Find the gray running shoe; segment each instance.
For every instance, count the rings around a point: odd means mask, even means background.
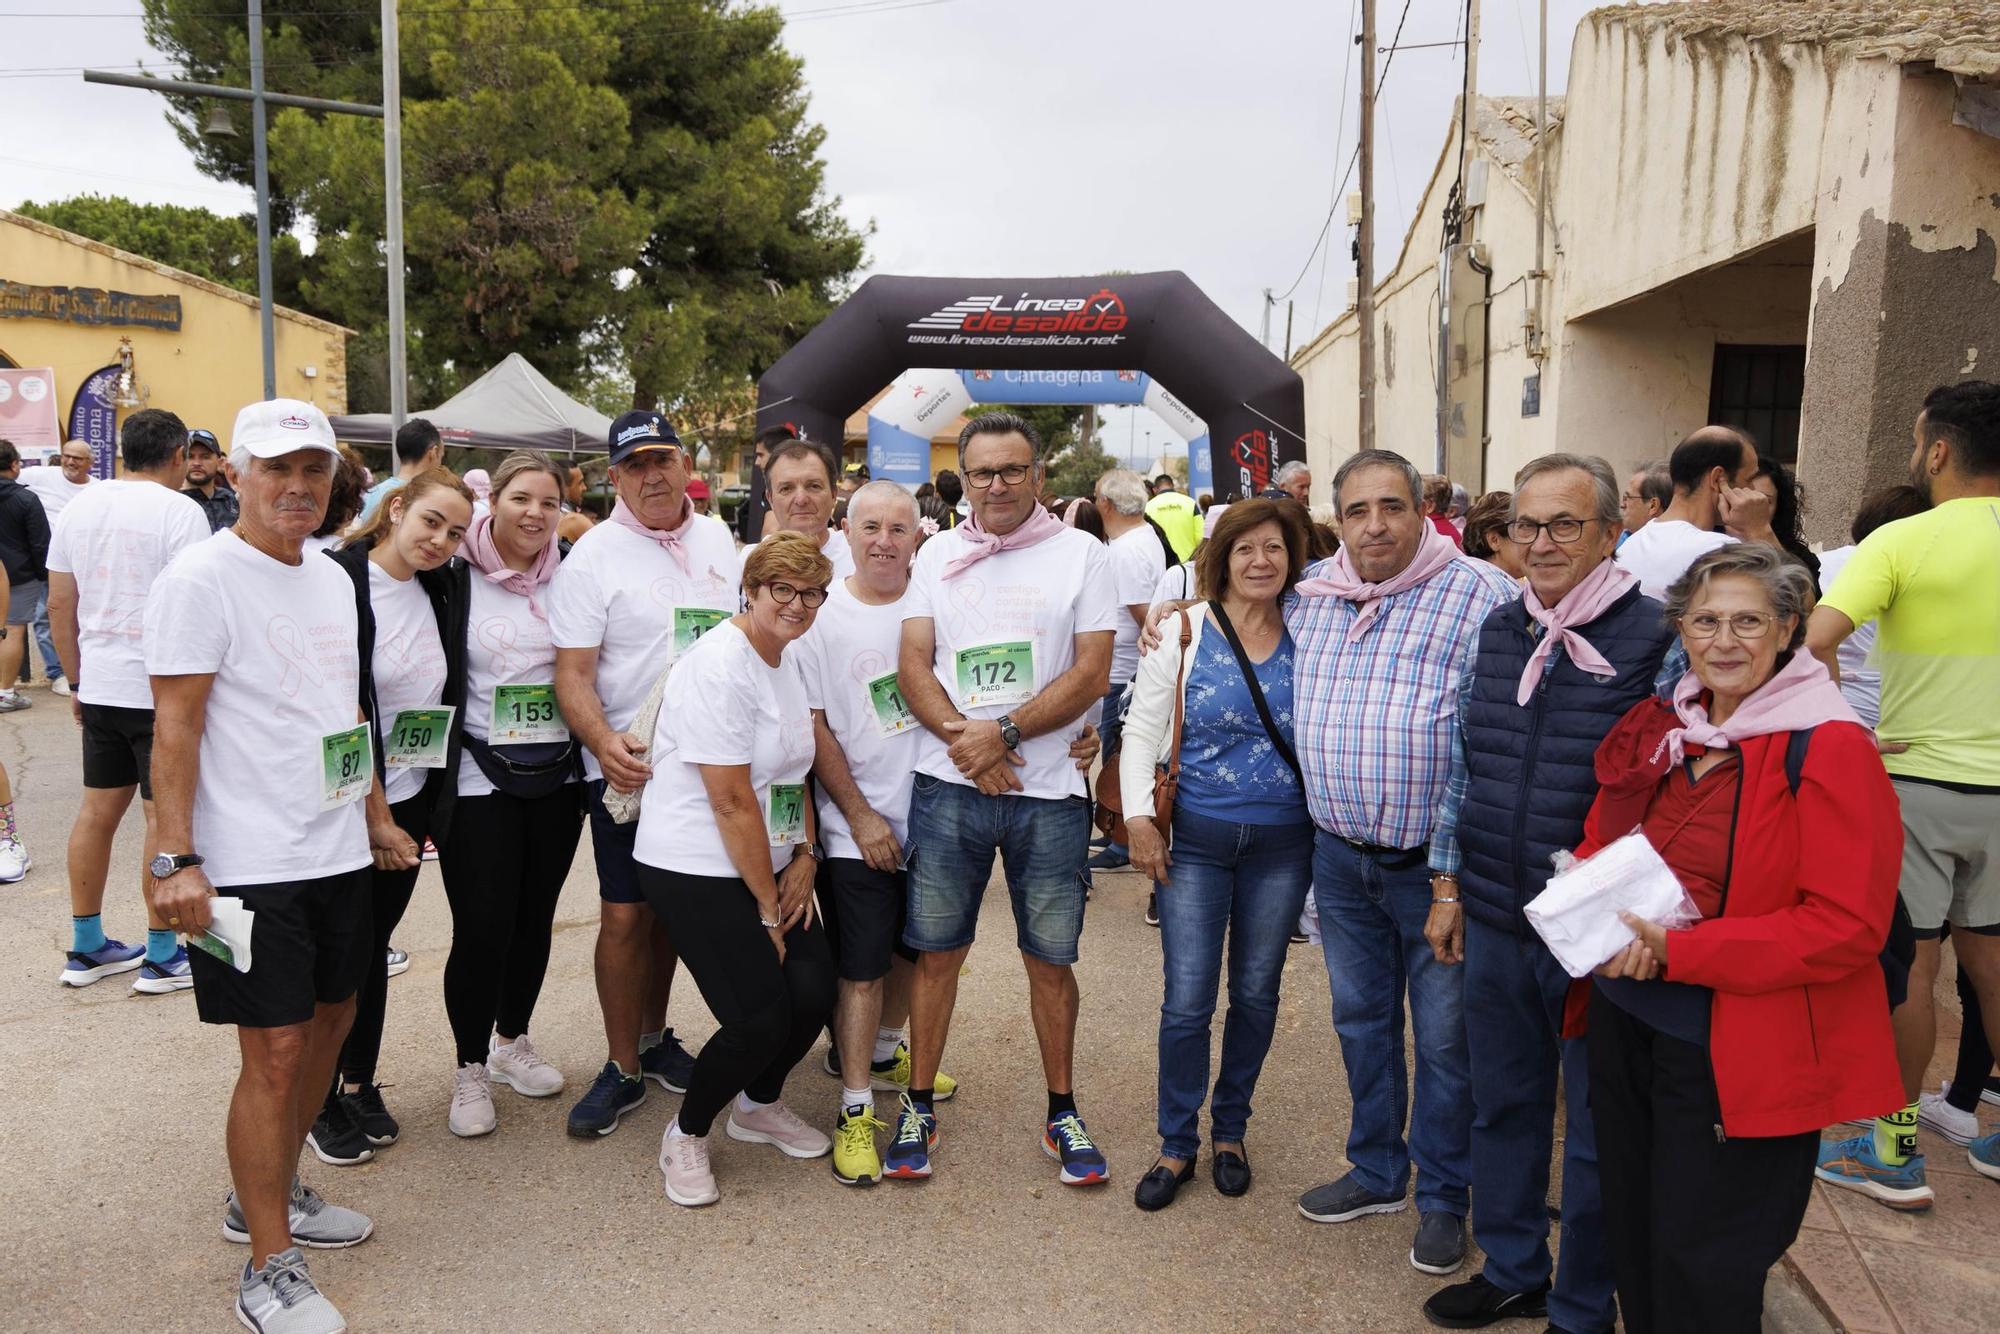
[[[17,691],[0,692],[0,712],[9,712],[22,710],[32,707],[32,701]]]
[[[290,1202],[289,1225],[294,1245],[317,1249],[342,1249],[359,1244],[372,1234],[372,1220],[359,1212],[328,1203],[312,1189],[305,1187],[295,1179]],[[233,1190],[227,1198],[223,1235],[229,1241],[247,1244],[251,1238]]]
[[[262,1270],[252,1271],[246,1266],[240,1280],[236,1311],[240,1323],[260,1334],[340,1334],[348,1328],[339,1312],[314,1284],[301,1251],[296,1246],[270,1257]]]

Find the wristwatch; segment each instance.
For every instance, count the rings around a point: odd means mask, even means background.
[[[815,840],[815,842],[799,844],[795,850],[794,857],[800,852],[804,852],[812,857],[816,863],[824,864],[827,859],[823,846]]]
[[[1021,734],[1018,727],[1009,716],[1004,715],[997,720],[1003,741],[1009,749],[1018,749],[1021,741]]]
[[[193,853],[171,854],[162,852],[154,856],[149,865],[150,874],[156,879],[168,878],[182,869],[203,865],[205,860],[202,856]]]

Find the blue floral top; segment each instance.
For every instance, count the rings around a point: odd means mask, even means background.
[[[1300,824],[1310,819],[1297,775],[1271,742],[1225,636],[1219,627],[1206,619],[1186,681],[1178,803],[1209,818],[1256,825]],[[1272,655],[1254,668],[1273,718],[1288,744],[1293,744],[1294,643],[1287,629]]]

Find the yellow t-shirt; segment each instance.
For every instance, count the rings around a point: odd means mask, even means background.
[[[1194,500],[1180,492],[1163,492],[1147,502],[1145,511],[1166,534],[1179,562],[1189,560],[1202,537],[1203,518]]]
[[[1942,503],[1928,512],[1885,525],[1861,543],[1822,600],[1860,626],[1873,619],[1879,623],[1876,649],[1882,677],[1881,737],[1910,745],[1907,752],[1883,756],[1890,774],[2000,788],[2000,497],[1969,497]]]

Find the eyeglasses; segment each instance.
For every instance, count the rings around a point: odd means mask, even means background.
[[[999,468],[980,468],[968,469],[963,475],[964,482],[974,490],[988,490],[997,479],[1003,481],[1010,487],[1023,483],[1033,466],[1026,464],[1012,464]]]
[[[1709,613],[1698,613],[1681,617],[1678,623],[1683,634],[1690,639],[1705,640],[1713,639],[1726,624],[1735,638],[1739,640],[1762,639],[1769,631],[1778,618],[1770,613],[1742,612],[1725,617]]]
[[[796,598],[808,609],[815,609],[822,605],[828,596],[828,589],[821,587],[799,588],[786,582],[771,582],[763,586],[778,604],[789,604]]]
[[[1523,518],[1516,518],[1507,523],[1506,534],[1514,541],[1524,546],[1531,545],[1537,541],[1542,531],[1546,530],[1554,541],[1564,544],[1576,541],[1582,535],[1585,524],[1596,520],[1561,518],[1543,523]]]

